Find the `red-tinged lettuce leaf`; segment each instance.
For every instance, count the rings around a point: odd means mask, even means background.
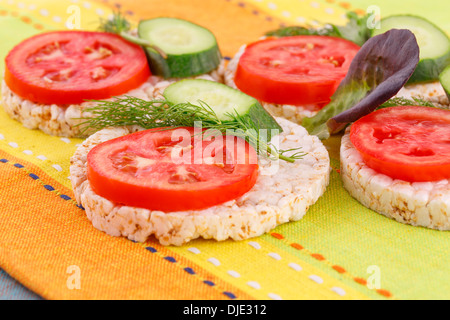
[[[419,48],[415,36],[411,31],[404,29],[393,29],[383,34],[373,37],[366,42],[354,58],[347,74],[331,98],[331,102],[321,110],[313,117],[304,119],[302,125],[312,134],[326,140],[330,135],[341,131],[347,124],[355,121],[371,112],[398,93],[412,75],[419,61]]]

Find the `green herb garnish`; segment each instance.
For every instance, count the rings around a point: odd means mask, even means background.
[[[322,139],[326,139],[332,134],[340,132],[349,124],[370,113],[397,94],[400,89],[404,86],[413,73],[419,61],[419,49],[415,36],[411,31],[402,29],[393,29],[383,34],[370,38],[361,48],[352,61],[347,74],[331,98],[331,102],[311,118],[304,118],[302,124],[308,131]]]
[[[349,21],[345,26],[339,26],[331,24],[327,24],[319,28],[296,26],[287,27],[265,33],[268,36],[273,36],[280,37],[304,35],[313,35],[330,36],[342,38],[349,40],[361,46],[371,37],[371,31],[368,27],[368,20],[371,15],[367,14],[360,18],[356,12],[348,12],[346,15]]]
[[[167,59],[167,55],[163,50],[156,46],[151,44],[147,41],[136,36],[134,36],[130,33],[131,29],[131,25],[122,13],[119,11],[113,13],[112,19],[101,19],[100,24],[99,31],[117,34],[128,41],[133,43],[156,51],[159,55],[165,59]]]
[[[419,98],[412,97],[412,100],[410,99],[405,98],[401,97],[396,97],[387,101],[380,106],[379,105],[378,109],[390,107],[401,106],[423,106],[428,107],[439,108],[430,102]]]
[[[132,126],[139,126],[144,129],[159,128],[196,127],[199,123],[204,128],[219,130],[222,134],[230,134],[244,139],[255,148],[259,154],[273,160],[281,159],[290,162],[300,159],[305,155],[299,148],[286,150],[279,149],[262,135],[259,126],[248,116],[242,116],[236,112],[227,114],[230,120],[220,120],[214,111],[205,103],[201,101],[196,105],[187,102],[175,104],[163,99],[148,101],[129,96],[121,98],[116,98],[112,101],[102,101],[92,100],[98,104],[85,110],[93,116],[80,119],[85,120],[77,125],[82,128],[82,133],[92,130],[98,130],[109,127]]]

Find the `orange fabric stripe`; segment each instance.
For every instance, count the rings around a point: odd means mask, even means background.
[[[148,19],[165,16],[186,19],[209,29],[216,37],[222,51],[223,55],[232,57],[236,54],[238,50],[242,45],[258,40],[265,32],[278,29],[283,22],[279,19],[269,16],[251,3],[234,0],[173,0],[169,1],[163,0],[146,0],[144,6],[141,1],[122,1],[120,5],[120,10],[136,21],[140,19]],[[109,1],[97,0],[95,1],[107,4],[116,9],[116,1]]]
[[[84,211],[74,205],[72,192],[47,175],[37,167],[0,150],[0,178],[2,182],[2,192],[9,195],[9,199],[0,201],[0,255],[1,267],[28,288],[47,299],[231,299],[252,299],[252,297],[209,273],[189,261],[154,242],[144,245],[121,238],[111,237],[95,229],[87,219]],[[73,272],[68,269],[71,265],[79,267],[81,289],[69,289],[67,285]],[[126,261],[133,260],[132,264]]]

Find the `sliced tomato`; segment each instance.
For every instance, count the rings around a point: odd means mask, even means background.
[[[361,154],[364,161],[369,167],[392,178],[413,182],[428,181],[436,181],[444,179],[450,179],[450,111],[435,108],[412,106],[404,106],[381,109],[358,120],[351,126],[350,137],[351,141],[355,147]]]
[[[107,99],[127,92],[138,87],[146,81],[151,75],[144,50],[140,47],[127,41],[116,35],[108,33],[80,31],[56,31],[37,35],[22,42],[10,51],[6,59],[5,81],[12,91],[23,98],[37,103],[48,104],[76,104],[81,103],[86,99]]]
[[[258,169],[256,152],[249,144],[240,138],[218,135],[204,140],[193,128],[180,128],[171,130],[151,129],[124,136],[99,144],[88,153],[87,161],[89,182],[96,193],[116,203],[153,210],[168,212],[205,209],[237,198],[250,190],[256,182]]]
[[[264,102],[279,104],[302,105],[315,105],[322,107],[327,104],[340,83],[346,75],[351,62],[361,47],[345,39],[323,36],[293,36],[280,38],[271,38],[259,41],[249,45],[241,57],[236,72],[234,81],[240,90]]]

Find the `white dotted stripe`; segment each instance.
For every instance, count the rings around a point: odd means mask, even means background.
[[[331,290],[340,296],[345,296],[346,294],[345,290],[339,287],[335,287],[331,288]]]
[[[277,260],[277,261],[282,259],[280,255],[276,253],[272,252],[271,252],[267,254],[269,255],[267,256],[269,256],[274,259]]]
[[[251,242],[248,243],[249,245],[258,250],[262,248],[261,247],[259,243],[251,241]]]
[[[231,276],[235,278],[240,278],[241,276],[239,273],[233,270],[230,270],[226,272]]]
[[[322,284],[324,282],[322,278],[316,275],[311,275],[310,274],[309,279],[317,283],[318,284]]]
[[[310,280],[320,285],[324,283],[324,280],[319,276],[314,274],[307,276]],[[345,296],[346,292],[343,288],[337,287],[332,287],[330,290],[340,296]],[[304,270],[301,266],[293,262],[288,263],[288,267],[297,272]],[[250,287],[254,289],[261,290],[261,285],[256,281],[249,281],[245,283]],[[211,257],[206,260],[217,267],[221,265],[220,261],[216,257]],[[269,252],[267,255],[277,261],[282,260],[282,257],[277,253],[273,252]],[[234,270],[228,270],[227,274],[234,278],[241,278],[241,274]],[[247,243],[256,250],[260,250],[262,247],[257,241],[251,241]],[[268,297],[274,300],[283,300],[278,294],[272,293],[268,293]],[[201,252],[198,248],[194,247],[190,247],[186,249],[193,254],[200,254]]]
[[[63,169],[61,165],[57,164],[53,164],[52,166],[56,171],[61,172],[63,171]],[[19,147],[18,143],[14,142],[9,142],[8,145],[13,148],[15,149],[19,148]],[[36,158],[40,160],[45,161],[47,160],[47,157],[43,155],[38,155]],[[22,153],[28,155],[33,155],[33,151],[29,150],[23,150]],[[1,133],[0,135],[0,140],[4,140],[5,139],[3,135]],[[61,140],[64,139],[66,138],[61,138]],[[70,144],[70,139],[69,142]]]
[[[201,252],[198,248],[194,247],[189,247],[191,248],[186,249],[192,253],[196,254],[200,254]]]
[[[346,291],[342,288],[338,287],[333,287],[329,289],[341,297],[346,295]],[[312,274],[308,278],[316,283],[320,285],[324,283],[324,280],[319,276]],[[248,281],[246,284],[250,287],[257,290],[261,290],[261,285],[256,281]],[[298,272],[304,270],[301,266],[291,261],[288,265],[293,270]],[[227,274],[236,279],[241,278],[241,274],[234,270],[228,270]],[[220,261],[217,258],[211,257],[206,260],[217,267],[221,265]],[[267,255],[277,261],[282,260],[282,257],[277,253],[273,252],[269,252]],[[284,300],[278,294],[272,293],[268,293],[268,297],[274,300]],[[190,247],[186,250],[194,254],[200,254],[201,252],[198,248],[194,247]],[[261,250],[261,245],[254,241],[247,243],[257,250]]]
[[[18,8],[23,10],[27,9],[31,11],[38,9],[36,4],[30,4],[29,3],[28,8],[26,3],[22,2],[18,2],[17,5]],[[50,15],[50,11],[44,8],[39,11],[39,12],[42,16],[47,17]],[[82,5],[84,8],[89,10],[92,9],[92,4],[89,2],[85,1]],[[102,16],[105,14],[104,10],[100,8],[98,8],[94,11],[97,15]],[[53,16],[52,20],[57,23],[61,23],[63,19],[59,16]],[[12,5],[15,3],[14,0],[8,0],[6,4]],[[75,4],[79,3],[79,0],[71,0],[69,1]]]
[[[270,2],[269,4],[268,2],[268,8],[272,10],[276,10],[277,9],[277,5],[274,3]]]
[[[61,166],[57,164],[53,164],[52,167],[59,172],[63,171],[62,167]]]
[[[288,264],[289,267],[296,271],[301,271],[304,269],[301,266],[295,263],[292,262]]]
[[[248,280],[247,285],[254,289],[258,289],[257,290],[261,289],[261,285],[258,282],[254,281],[249,281]],[[221,264],[219,260],[213,257],[212,257],[206,260],[216,266],[220,266]],[[234,278],[240,278],[241,276],[238,272],[233,270],[231,270],[227,271],[227,273]],[[198,248],[194,247],[190,247],[186,250],[194,254],[200,254],[201,252]],[[260,248],[260,246],[257,242],[253,242],[249,245],[251,245],[255,248]]]
[[[220,266],[221,264],[219,260],[213,257],[212,257],[207,260],[207,261],[211,263],[215,266]]]
[[[253,288],[258,290],[261,289],[261,285],[258,282],[254,281],[250,281],[246,283],[248,284],[247,285]]]
[[[310,6],[314,8],[319,8],[320,6],[321,5],[317,2],[313,1],[314,2],[310,2]]]
[[[268,296],[270,298],[274,300],[284,300],[277,294],[273,293],[269,293]]]
[[[324,280],[320,277],[314,274],[307,277],[311,280],[318,284],[323,284]],[[296,263],[292,262],[291,261],[288,265],[290,268],[298,272],[304,270],[301,266]],[[346,294],[345,290],[339,287],[332,287],[331,290],[340,296],[342,296],[346,295]],[[277,261],[282,260],[282,257],[278,254],[273,252],[269,252],[268,255],[272,258]],[[249,242],[249,245],[258,250],[262,249],[259,243],[255,242]],[[270,297],[274,299],[278,295],[274,294],[269,294],[269,298]],[[250,286],[252,286],[253,282],[252,281],[247,283]]]

